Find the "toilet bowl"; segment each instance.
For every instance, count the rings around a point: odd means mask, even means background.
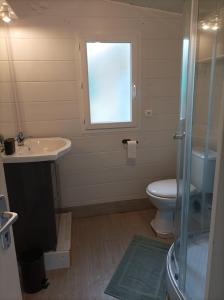
[[[152,220],[150,224],[153,229],[157,234],[158,236],[165,237],[170,237],[174,232],[173,222],[174,212],[176,204],[177,192],[177,186],[176,179],[169,179],[167,180],[162,180],[151,183],[147,186],[146,191],[152,203],[157,209],[156,215],[154,219]]]

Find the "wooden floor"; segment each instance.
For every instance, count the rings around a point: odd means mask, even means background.
[[[114,298],[104,294],[104,291],[125,251],[134,234],[156,237],[149,224],[156,211],[152,210],[124,213],[116,214],[77,219],[73,219],[72,232],[72,265],[70,269],[64,270],[60,270],[48,272],[47,276],[50,282],[50,286],[45,290],[33,295],[24,294],[24,300],[110,300]]]

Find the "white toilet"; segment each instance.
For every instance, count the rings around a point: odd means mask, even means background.
[[[173,235],[174,231],[174,226],[173,222],[174,216],[174,211],[176,206],[177,190],[177,183],[176,179],[168,179],[166,180],[162,180],[150,183],[146,188],[146,192],[154,206],[158,209],[155,217],[151,222],[152,229],[157,233],[157,235],[165,238]],[[192,160],[191,193],[201,192],[203,188],[203,180],[205,157],[204,152],[200,149],[194,149],[192,152]],[[207,172],[207,176],[205,177],[205,181],[204,188],[206,193],[212,193],[213,189],[213,185],[215,169],[216,152],[210,150],[208,156]]]
[[[170,179],[166,180],[162,180],[154,182],[148,185],[146,189],[146,192],[149,196],[152,203],[157,209],[155,218],[151,221],[151,225],[155,232],[159,235],[164,236],[169,235],[173,233],[173,213],[176,205],[177,189],[177,184],[176,179]]]

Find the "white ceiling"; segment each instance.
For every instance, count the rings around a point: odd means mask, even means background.
[[[183,11],[184,4],[185,0],[112,0],[110,1],[114,1],[133,5],[152,8],[166,11],[176,13],[182,13]],[[199,0],[199,16],[203,18],[203,17],[212,13],[219,13],[220,8],[224,6],[224,0]]]
[[[120,2],[130,4],[144,7],[148,7],[156,9],[164,10],[166,11],[178,13],[182,13],[183,8],[184,0],[110,0],[113,1]]]

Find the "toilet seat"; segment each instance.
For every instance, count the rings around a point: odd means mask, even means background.
[[[162,180],[153,182],[148,185],[146,190],[148,194],[155,196],[160,198],[160,197],[164,198],[164,201],[166,198],[171,199],[169,198],[174,199],[177,197],[177,184],[176,179],[170,179],[166,180]]]
[[[177,183],[176,179],[168,179],[166,180],[162,180],[156,181],[151,183],[147,186],[146,191],[149,196],[157,198],[163,200],[161,199],[168,200],[175,200],[177,197]],[[191,184],[190,191],[192,193],[196,191],[196,188],[192,185]]]

